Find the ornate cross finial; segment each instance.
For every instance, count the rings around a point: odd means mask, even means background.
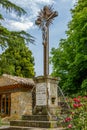
[[[41,28],[42,32],[42,36],[43,42],[42,41],[44,49],[44,51],[43,49],[44,53],[44,76],[48,76],[49,74],[49,26],[52,22],[57,15],[58,17],[58,13],[55,11],[53,11],[52,7],[48,6],[44,6],[43,8],[44,9],[40,11],[38,16],[37,17],[37,21],[36,19],[35,24],[39,26]]]

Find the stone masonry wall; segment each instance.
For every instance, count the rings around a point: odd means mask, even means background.
[[[19,117],[20,119],[22,115],[32,115],[32,93],[28,92],[15,92],[17,93],[12,93],[11,96],[11,117],[13,117],[14,119],[14,117],[18,119]]]

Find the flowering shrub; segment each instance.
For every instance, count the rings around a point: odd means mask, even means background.
[[[71,130],[69,129],[76,130],[87,130],[87,96],[82,97],[80,96],[71,100],[73,101],[70,103],[71,108],[70,112],[67,116],[67,117],[63,119],[63,123],[65,128],[67,129],[65,130]]]

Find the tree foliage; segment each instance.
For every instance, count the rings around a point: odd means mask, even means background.
[[[5,73],[18,76],[25,77],[33,77],[35,75],[34,70],[34,59],[32,55],[32,53],[28,48],[26,45],[29,43],[34,43],[34,38],[28,33],[27,33],[24,31],[16,32],[18,31],[10,31],[6,28],[0,24],[0,46],[3,50],[4,51],[0,56],[0,74],[1,76],[4,72]],[[8,11],[11,12],[12,10],[16,12],[19,16],[26,13],[25,10],[24,10],[20,7],[14,4],[8,0],[0,0],[0,5]],[[0,20],[4,19],[2,14],[0,14]]]
[[[18,76],[25,77],[33,77],[35,75],[34,70],[34,57],[33,59],[32,53],[25,44],[24,41],[24,40],[19,37],[19,38],[16,39],[14,43],[9,46],[0,56],[0,75],[2,75],[4,73]],[[13,42],[12,39],[11,42]],[[16,47],[15,45],[16,43]]]
[[[78,0],[77,4],[75,5],[74,9],[71,10],[72,18],[68,25],[68,29],[66,32],[67,37],[66,39],[62,39],[59,44],[59,47],[56,49],[53,48],[51,52],[52,55],[51,60],[51,61],[53,65],[53,71],[52,75],[55,76],[60,76],[61,79],[60,84],[60,85],[65,92],[69,94],[85,94],[85,93],[87,90],[87,85],[86,87],[87,81],[87,45],[87,1],[82,0]]]
[[[16,37],[21,37],[25,39],[26,43],[31,42],[29,43],[33,43],[34,42],[34,38],[29,34],[23,31],[18,32],[14,31],[16,32],[10,31],[6,28],[4,27],[0,24],[0,45],[2,48],[3,50],[3,48],[8,46],[9,42],[9,40],[15,39],[12,37],[18,38]],[[1,6],[10,12],[13,10],[20,16],[21,15],[26,13],[26,11],[20,7],[7,0],[2,1],[4,0],[0,0],[0,5],[3,5]],[[0,14],[0,18],[1,20],[4,19],[2,14]],[[15,36],[13,36],[14,33]]]
[[[13,9],[19,16],[26,13],[26,11],[20,7],[16,5],[8,0],[0,0],[0,6],[1,6],[7,10],[7,11],[11,12]],[[0,19],[3,19],[3,15],[1,13],[0,15]]]

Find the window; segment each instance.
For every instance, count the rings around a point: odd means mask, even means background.
[[[1,95],[0,96],[0,111],[1,115],[10,115],[10,111],[11,101],[11,95],[9,94],[3,94]]]

